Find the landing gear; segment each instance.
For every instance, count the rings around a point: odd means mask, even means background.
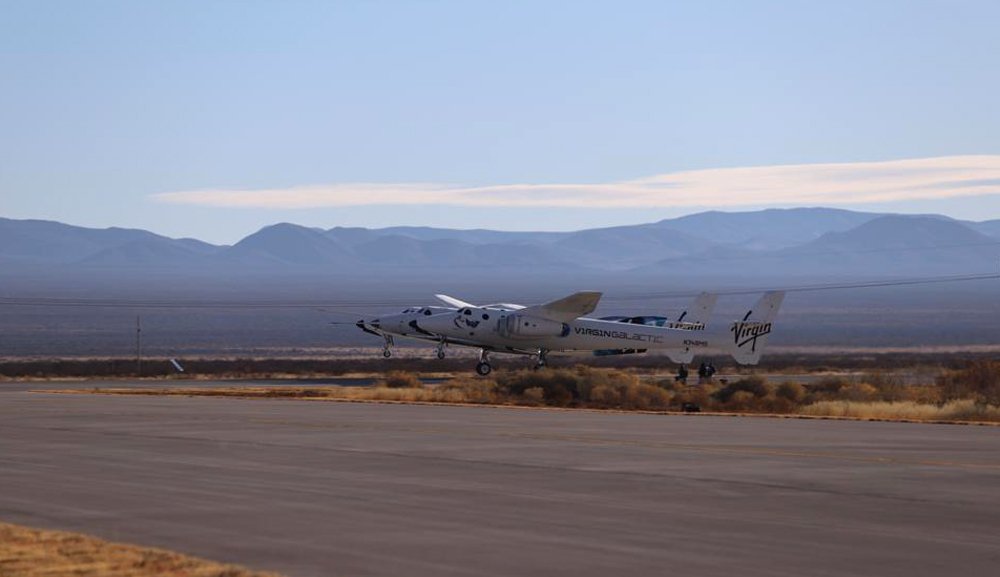
[[[476,372],[481,376],[487,376],[492,371],[492,367],[489,361],[489,354],[487,350],[483,349],[480,352],[479,362],[476,366]]]
[[[537,360],[535,365],[533,369],[538,370],[546,366],[547,366],[547,355],[548,351],[544,349],[539,349],[537,356]]]
[[[391,349],[394,343],[392,335],[384,335],[384,345],[383,349],[382,356],[387,359],[392,356],[392,351]]]
[[[685,365],[681,364],[678,369],[678,371],[674,381],[686,384],[688,376],[688,370]]]
[[[446,356],[444,348],[445,348],[446,344],[444,340],[439,342],[437,349],[436,355],[439,360],[443,360]]]

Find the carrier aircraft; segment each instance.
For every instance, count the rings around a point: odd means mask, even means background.
[[[446,356],[445,349],[449,344],[460,344],[461,339],[451,339],[438,335],[430,334],[418,326],[417,321],[431,315],[472,307],[494,310],[506,310],[513,311],[528,308],[522,305],[507,303],[490,304],[479,307],[446,295],[440,294],[434,296],[448,307],[430,306],[410,307],[398,313],[383,316],[370,320],[359,320],[355,324],[360,330],[384,338],[383,357],[390,358],[396,337],[400,337],[437,342],[437,357],[442,360]],[[701,293],[674,321],[662,316],[625,316],[603,317],[602,320],[611,320],[626,323],[665,326],[697,331],[705,329],[705,323],[711,314],[717,300],[717,294]],[[646,352],[641,349],[609,349],[594,352],[601,355]],[[537,354],[532,352],[526,352],[522,354]],[[475,343],[466,346],[476,347]]]
[[[653,316],[589,318],[602,296],[600,292],[582,291],[554,301],[534,306],[503,304],[477,306],[446,295],[435,295],[446,307],[420,307],[370,321],[358,321],[357,328],[385,338],[384,356],[390,356],[394,335],[438,342],[438,358],[444,358],[444,347],[452,344],[480,349],[476,372],[485,376],[492,371],[490,353],[509,353],[535,356],[538,367],[545,366],[548,353],[589,351],[598,354],[621,354],[654,350],[662,351],[673,361],[682,365],[690,363],[695,354],[727,353],[741,364],[757,364],[784,296],[784,291],[767,292],[741,319],[731,322],[726,331],[707,331],[705,323],[716,301],[716,295],[704,293],[675,321]]]

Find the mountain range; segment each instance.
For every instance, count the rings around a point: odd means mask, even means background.
[[[705,212],[653,223],[565,232],[516,232],[415,227],[313,229],[284,222],[266,227],[231,245],[215,245],[192,239],[173,239],[142,230],[118,228],[92,229],[48,221],[0,219],[0,265],[9,272],[23,268],[58,267],[62,270],[182,270],[206,273],[243,272],[348,271],[410,274],[461,269],[492,270],[528,270],[532,275],[624,271],[650,275],[712,270],[734,275],[898,275],[995,271],[1000,250],[1000,219],[982,222],[962,221],[938,215],[907,215],[859,212],[826,208],[803,208],[737,212]]]

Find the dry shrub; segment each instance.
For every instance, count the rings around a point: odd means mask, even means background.
[[[552,406],[582,405],[603,408],[615,408],[649,410],[664,410],[670,405],[674,393],[652,384],[642,383],[637,375],[625,371],[581,366],[573,369],[550,369],[538,371],[519,371],[502,375],[498,380],[499,390],[508,392],[512,398],[531,404],[543,403]]]
[[[967,366],[957,370],[953,370],[939,376],[936,381],[941,396],[943,400],[966,399],[971,399],[980,404],[1000,406],[1000,361],[982,360],[970,362]]]
[[[948,421],[1000,421],[1000,407],[983,405],[969,399],[947,402],[943,405],[925,404],[910,402],[881,402],[824,401],[801,407],[799,413],[807,415],[822,416],[847,417],[866,419],[894,419]]]
[[[757,408],[757,402],[758,396],[751,392],[746,390],[738,390],[728,395],[725,403],[727,410],[741,411],[745,411]]]
[[[785,382],[778,385],[775,389],[774,393],[776,398],[784,400],[794,404],[800,404],[806,397],[806,389],[800,384],[796,382]]]
[[[678,391],[682,389],[686,386],[678,381],[674,378],[670,378],[668,379],[660,379],[655,382],[656,386],[663,389],[667,391]]]
[[[423,383],[418,376],[412,373],[403,371],[389,371],[378,385],[390,388],[421,388]]]
[[[549,369],[545,370],[524,370],[503,374],[497,380],[499,387],[514,397],[521,397],[527,389],[538,388],[542,390],[546,404],[557,406],[565,406],[578,396],[578,378],[574,371],[567,369]]]
[[[871,386],[878,391],[878,399],[884,401],[898,401],[907,400],[907,389],[902,380],[898,375],[882,371],[878,371],[865,375],[861,381]]]
[[[579,378],[577,389],[582,400],[587,401],[591,399],[593,389],[598,386],[606,386],[621,390],[640,384],[640,380],[636,374],[620,370],[610,369],[597,369],[586,367],[581,367],[576,370]]]
[[[737,393],[744,392],[755,398],[762,398],[767,396],[770,391],[765,379],[759,376],[749,376],[742,379],[728,383],[713,393],[712,397],[719,402],[723,404],[728,404]]]
[[[879,396],[879,391],[871,385],[864,383],[852,383],[842,388],[838,393],[839,400],[858,402],[865,402],[878,400]]]
[[[706,386],[698,386],[696,387],[687,387],[675,393],[672,399],[671,407],[675,409],[680,409],[686,405],[695,405],[699,407],[712,407],[713,403],[712,395],[717,389]]]
[[[609,383],[596,385],[591,392],[590,402],[594,406],[605,408],[616,408],[636,410],[664,410],[668,408],[673,397],[672,393],[655,385],[636,382],[628,383]]]
[[[541,387],[531,387],[524,390],[521,396],[521,400],[525,404],[533,406],[538,406],[544,404],[544,389]]]
[[[438,388],[442,394],[449,393],[454,393],[462,396],[463,402],[470,403],[492,404],[501,402],[503,400],[502,396],[498,390],[497,383],[489,379],[466,377],[457,377],[446,382]]]
[[[826,377],[806,386],[807,391],[809,392],[809,399],[814,401],[823,400],[833,400],[839,398],[839,394],[842,389],[850,384],[848,381],[841,377]]]

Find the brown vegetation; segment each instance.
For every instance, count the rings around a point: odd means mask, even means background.
[[[945,372],[934,385],[906,385],[896,375],[880,372],[849,378],[832,376],[807,383],[788,382],[772,383],[760,376],[747,376],[733,380],[687,385],[671,379],[660,380],[632,371],[584,366],[499,372],[495,379],[466,376],[450,379],[438,385],[426,385],[413,373],[394,371],[387,374],[373,387],[297,387],[283,386],[259,387],[128,389],[95,391],[111,393],[221,396],[489,404],[657,411],[698,411],[730,413],[795,414],[818,416],[926,420],[973,421],[1000,421],[1000,362],[976,362],[967,367]]]
[[[273,574],[267,574],[187,556],[164,550],[109,542],[81,534],[57,531],[45,531],[0,523],[0,574],[4,577],[34,577],[68,575],[83,577],[151,577],[155,576],[216,577],[278,577]]]
[[[938,377],[937,383],[944,400],[967,399],[972,399],[978,404],[1000,406],[1000,361],[979,360],[970,363],[962,368],[950,371]]]
[[[433,372],[463,372],[468,370],[470,358],[457,356],[441,360],[433,358],[393,358],[389,359],[366,357],[358,358],[181,358],[186,373],[178,374],[167,358],[148,358],[143,360],[142,377],[233,378],[291,376],[328,376],[352,373],[380,373],[390,370],[424,373]],[[959,370],[974,361],[988,362],[996,353],[930,353],[910,352],[890,353],[859,352],[846,354],[767,354],[758,367],[745,369],[737,367],[726,368],[726,372],[787,372],[821,374],[825,372],[850,370],[882,371],[885,376],[902,368],[924,371]],[[10,358],[0,360],[0,378],[99,378],[116,377],[127,378],[136,376],[137,366],[134,358],[115,358],[25,359]],[[660,370],[669,362],[661,355],[623,355],[607,357],[552,358],[551,362],[555,368],[571,368],[582,364],[597,368],[631,369],[648,372]],[[505,359],[505,366],[526,368],[531,365],[529,359]]]

